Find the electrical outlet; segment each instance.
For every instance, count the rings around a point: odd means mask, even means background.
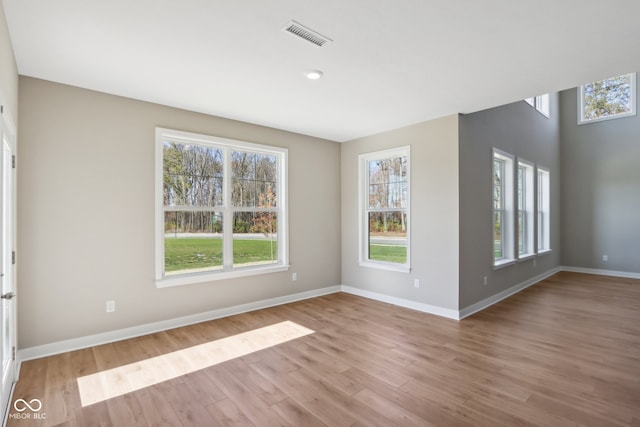
[[[415,288],[419,288],[420,286],[420,284],[419,279],[414,279],[414,286]]]
[[[292,281],[297,281],[297,272],[293,272],[291,278]]]
[[[106,303],[106,312],[108,313],[115,312],[115,301],[113,300],[107,300]]]
[[[488,283],[488,279],[487,276],[484,276],[483,280],[483,284],[485,287]]]
[[[608,255],[603,255],[602,258],[602,260],[606,262],[607,260],[608,262]]]

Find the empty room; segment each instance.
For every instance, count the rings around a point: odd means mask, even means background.
[[[640,426],[640,123],[636,72],[640,70],[640,3],[465,1],[461,0],[310,2],[153,1],[3,0],[0,4],[0,297],[3,426]]]

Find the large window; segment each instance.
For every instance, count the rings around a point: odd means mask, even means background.
[[[410,256],[409,233],[410,219],[409,215],[410,183],[409,167],[410,163],[410,146],[400,148],[359,155],[359,166],[361,194],[360,263],[364,265],[408,272],[410,268]]]
[[[630,73],[598,81],[581,86],[579,90],[579,112],[578,123],[581,124],[635,115],[636,113],[636,73]]]
[[[538,203],[537,207],[538,227],[537,252],[542,253],[551,249],[550,242],[550,172],[547,170],[539,167],[537,168],[538,186]]]
[[[164,129],[156,129],[157,165],[156,199],[159,206],[156,221],[157,234],[156,277],[159,286],[192,283],[233,276],[284,270],[288,265],[287,246],[286,173],[287,149],[278,148]]]
[[[514,160],[513,156],[498,150],[494,148],[493,155],[493,242],[494,265],[495,267],[506,265],[514,260],[514,219],[513,206],[514,202],[513,197]]]
[[[534,255],[534,223],[535,219],[534,212],[534,165],[521,159],[518,161],[517,180],[518,223],[518,258],[524,258]]]

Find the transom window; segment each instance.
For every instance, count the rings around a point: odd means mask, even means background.
[[[543,115],[548,118],[550,117],[550,94],[545,94],[534,97],[526,98],[525,101]]]
[[[369,266],[409,272],[410,264],[409,226],[410,183],[409,165],[410,161],[410,146],[359,155],[359,164],[361,195],[360,209],[361,213],[361,223],[360,264]]]
[[[578,123],[582,124],[636,115],[636,73],[630,73],[590,83],[580,87],[578,99],[579,107],[579,112]]]
[[[157,232],[156,277],[159,286],[192,283],[239,275],[255,274],[287,268],[288,260],[287,252],[286,167],[287,149],[163,129],[156,129],[157,165],[156,196],[161,207],[157,213],[156,226]]]

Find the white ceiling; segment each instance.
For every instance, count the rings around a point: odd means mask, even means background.
[[[640,69],[640,0],[539,0],[533,1],[479,0],[234,0],[2,0],[20,74],[142,100],[273,127],[341,142],[459,112],[470,112]],[[334,40],[320,48],[280,30],[293,19]],[[324,79],[308,81],[302,73],[310,69],[324,70]]]

